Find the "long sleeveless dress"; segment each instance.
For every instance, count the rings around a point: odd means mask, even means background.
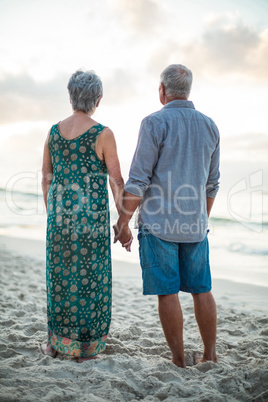
[[[48,141],[50,154],[53,166],[53,177],[48,196],[46,279],[47,279],[47,297],[48,341],[53,348],[62,353],[71,356],[87,357],[95,355],[105,349],[111,318],[111,266],[110,243],[110,222],[107,185],[107,168],[104,162],[100,161],[95,152],[96,140],[105,127],[99,123],[75,139],[69,140],[62,137],[57,124],[52,127]]]

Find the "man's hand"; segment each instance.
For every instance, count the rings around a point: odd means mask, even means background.
[[[123,247],[125,247],[127,251],[131,251],[131,244],[133,240],[132,234],[129,228],[129,222],[140,202],[141,197],[132,194],[125,191],[123,198],[123,202],[119,218],[115,226],[113,226],[115,234],[114,243],[115,243],[119,240]]]
[[[120,224],[120,218],[117,223],[113,227],[115,235],[114,239],[114,243],[116,243],[118,240],[122,245],[122,247],[125,247],[127,251],[131,252],[131,246],[133,239],[131,231],[129,228],[129,226],[127,225]]]

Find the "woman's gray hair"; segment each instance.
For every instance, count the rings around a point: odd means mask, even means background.
[[[97,76],[93,70],[87,71],[77,70],[70,78],[67,86],[69,93],[72,106],[73,110],[81,111],[85,113],[94,113],[97,103],[99,99],[103,94],[103,89],[101,79]]]
[[[186,67],[180,64],[172,64],[165,68],[165,70],[161,73],[160,78],[161,82],[164,85],[166,94],[169,97],[188,99],[190,92],[192,84],[192,72]]]

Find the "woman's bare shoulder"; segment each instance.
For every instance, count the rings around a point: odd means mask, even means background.
[[[112,130],[108,127],[106,126],[103,130],[100,135],[100,139],[101,137],[106,140],[111,139],[111,140],[114,139],[114,134]]]

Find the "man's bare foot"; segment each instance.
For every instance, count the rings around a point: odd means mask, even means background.
[[[197,365],[199,363],[204,363],[208,361],[213,361],[211,362],[217,363],[217,358],[216,354],[215,356],[206,356],[205,354],[203,355],[200,353],[195,353],[194,358],[194,364]]]
[[[44,344],[40,346],[41,352],[45,355],[47,355],[51,357],[55,358],[57,354],[57,351],[48,343],[46,344]]]
[[[78,358],[77,362],[79,363],[83,363],[85,361],[99,359],[103,357],[99,355],[96,355],[92,356],[81,358],[82,357]]]
[[[173,363],[178,367],[182,368],[186,368],[186,366],[185,361],[183,361],[180,359],[178,359],[172,358],[172,363]]]

